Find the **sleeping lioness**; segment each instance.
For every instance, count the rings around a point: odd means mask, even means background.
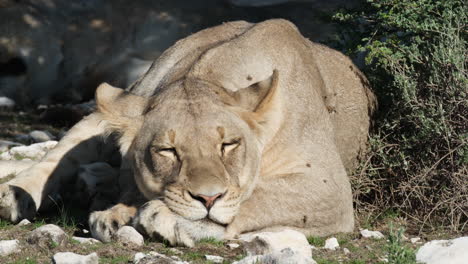
[[[125,90],[104,83],[97,88],[96,97],[98,110],[77,124],[42,161],[19,174],[16,178],[0,186],[0,217],[14,222],[33,217],[37,209],[45,203],[49,194],[60,189],[62,184],[74,178],[79,165],[104,160],[114,146],[108,135],[118,135],[118,146],[123,157],[120,173],[120,202],[106,210],[92,212],[89,222],[93,236],[104,241],[111,240],[114,232],[122,225],[132,225],[149,236],[163,237],[171,243],[189,246],[203,238],[231,239],[244,232],[272,230],[291,228],[309,235],[327,235],[332,233],[353,231],[354,222],[351,190],[346,171],[352,170],[365,147],[374,99],[365,79],[348,58],[338,52],[305,39],[293,24],[284,20],[269,20],[261,23],[233,22],[204,30],[179,41],[162,55],[142,78]]]

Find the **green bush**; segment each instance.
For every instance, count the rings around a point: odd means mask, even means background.
[[[333,16],[341,26],[340,36],[331,42],[335,47],[362,62],[360,66],[370,81],[378,99],[379,106],[370,140],[371,151],[356,174],[351,177],[357,207],[379,214],[389,210],[394,210],[416,222],[421,229],[429,227],[449,227],[454,231],[466,231],[468,220],[468,152],[467,43],[467,22],[468,6],[463,0],[375,0],[366,2],[359,11],[342,11]]]

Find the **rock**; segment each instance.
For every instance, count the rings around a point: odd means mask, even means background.
[[[264,255],[257,255],[249,256],[239,261],[234,262],[231,264],[250,264],[267,263],[290,264],[317,264],[312,258],[305,257],[297,252],[290,249],[291,248],[287,248],[280,251],[281,252],[276,252]]]
[[[294,251],[307,258],[312,258],[312,252],[309,244],[304,234],[294,230],[287,229],[279,232],[269,232],[253,233],[241,235],[239,239],[245,242],[244,247],[245,252],[249,255],[260,255],[269,254],[282,251],[284,249],[289,248]]]
[[[32,138],[28,135],[30,134],[17,134],[19,135],[15,135],[14,139],[17,141],[28,143],[31,143]]]
[[[213,262],[214,263],[223,263],[224,259],[223,257],[212,255],[205,255],[205,258],[209,261]]]
[[[416,255],[416,259],[418,263],[435,264],[466,264],[468,259],[468,236],[464,236],[466,237],[462,237],[450,240],[434,240],[426,243],[417,251]]]
[[[328,238],[325,242],[324,248],[326,249],[333,250],[337,250],[335,249],[339,248],[339,244],[336,238],[334,237],[330,237],[332,238]]]
[[[20,146],[23,144],[15,142],[4,140],[0,140],[0,152],[4,152],[9,150],[11,147]]]
[[[386,237],[380,232],[378,231],[371,231],[367,229],[363,229],[365,230],[361,230],[360,233],[364,238],[370,238],[381,239]]]
[[[350,250],[347,248],[343,248],[343,252],[345,255],[350,254]]]
[[[228,243],[227,246],[231,249],[235,249],[239,247],[240,247],[240,245],[236,243]]]
[[[32,223],[27,219],[24,219],[20,221],[17,225],[18,226],[26,226]]]
[[[35,130],[31,132],[30,131],[29,136],[32,138],[34,142],[38,143],[43,142],[54,140],[55,138],[52,134],[46,131]]]
[[[16,158],[29,158],[34,160],[39,159],[40,159],[51,149],[55,147],[58,142],[56,141],[45,141],[47,142],[37,143],[27,146],[20,146],[11,148],[9,152],[11,156],[15,157]]]
[[[144,239],[142,235],[132,227],[130,226],[123,226],[116,232],[115,237],[115,239],[119,242],[126,245],[133,244],[131,245],[142,246],[144,243]]]
[[[415,238],[411,238],[410,241],[412,244],[421,243],[420,240],[422,239],[419,237],[413,237]]]
[[[53,257],[53,263],[56,264],[98,264],[99,259],[97,254],[93,253],[88,255],[81,255],[70,252],[58,252],[60,253],[56,253]]]
[[[36,244],[40,246],[45,246],[50,247],[61,246],[65,245],[68,241],[68,237],[64,231],[59,227],[52,224],[48,224],[35,229],[29,233],[27,240],[30,244]]]
[[[6,256],[10,254],[15,253],[20,251],[19,241],[17,240],[1,240],[0,243],[0,256]]]
[[[81,244],[91,244],[100,243],[102,242],[98,240],[93,238],[86,238],[73,236],[72,239],[80,243]]]
[[[189,262],[177,260],[172,259],[172,258],[162,254],[152,251],[147,254],[139,252],[134,255],[134,259],[133,263],[136,264],[189,264]]]
[[[184,253],[180,250],[175,248],[169,248],[169,251],[174,254],[181,255]]]
[[[9,109],[13,108],[15,105],[15,101],[7,97],[1,96],[0,99],[0,108],[4,108]]]

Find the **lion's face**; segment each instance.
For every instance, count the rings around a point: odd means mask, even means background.
[[[255,185],[259,172],[263,147],[262,140],[254,119],[248,117],[248,110],[238,107],[234,96],[222,92],[214,85],[197,80],[184,80],[173,84],[145,101],[141,116],[135,118],[133,125],[128,124],[127,130],[133,130],[134,135],[130,137],[132,143],[124,143],[126,130],[122,130],[121,145],[127,146],[126,154],[131,162],[138,187],[148,199],[162,199],[171,210],[189,220],[198,220],[206,218],[220,224],[228,224],[233,220],[242,201],[249,197]],[[106,113],[105,106],[100,106],[103,102],[98,98],[98,102],[101,112]],[[122,126],[122,119],[113,126]],[[120,97],[113,103],[118,105],[118,100],[126,100]],[[263,92],[261,100],[266,97],[266,92]],[[253,109],[257,108],[259,103],[257,101]]]

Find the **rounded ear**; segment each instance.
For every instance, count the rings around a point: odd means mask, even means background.
[[[106,133],[109,134],[113,132],[116,132],[120,134],[120,140],[121,152],[124,153],[129,149],[130,145],[140,128],[143,120],[142,115],[147,103],[147,98],[131,94],[122,89],[114,87],[107,83],[103,83],[97,88],[95,96],[97,109],[106,123]]]

